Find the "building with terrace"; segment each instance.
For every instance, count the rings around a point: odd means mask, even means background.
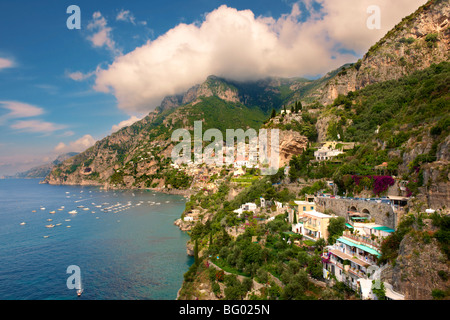
[[[303,228],[302,232],[303,236],[312,240],[316,241],[321,238],[328,239],[328,231],[329,219],[337,217],[335,216],[329,215],[313,210],[311,211],[304,211],[302,216]]]
[[[335,244],[326,248],[322,256],[324,278],[329,279],[333,276],[339,281],[344,283],[355,291],[359,291],[360,279],[372,279],[371,277],[378,268],[377,263],[378,259],[381,255],[380,251],[382,240],[395,230],[384,226],[373,224],[358,223],[353,226],[347,225],[351,230],[344,231],[343,235],[337,239]]]

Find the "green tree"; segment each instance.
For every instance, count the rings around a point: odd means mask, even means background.
[[[325,246],[326,245],[326,241],[322,238],[321,238],[319,239],[315,242],[315,244],[316,248],[321,252]]]
[[[345,218],[343,217],[338,217],[336,218],[332,218],[329,220],[329,224],[327,229],[329,234],[328,238],[327,240],[330,245],[335,243],[337,238],[339,238],[343,233],[343,232],[346,228]]]
[[[307,269],[307,270],[311,276],[312,277],[316,279],[320,279],[323,277],[322,264],[321,258],[320,255],[316,254],[310,259]]]
[[[376,296],[378,300],[385,300],[386,298],[386,292],[385,287],[383,282],[378,280],[379,281],[373,280],[372,283],[372,291]],[[378,282],[379,286],[376,285]]]
[[[276,117],[276,113],[275,109],[272,109],[271,115],[270,118],[272,118]]]

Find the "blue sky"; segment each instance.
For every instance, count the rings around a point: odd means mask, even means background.
[[[0,4],[0,175],[14,173],[55,158],[60,152],[79,151],[111,133],[120,124],[131,123],[153,110],[164,95],[185,90],[211,73],[236,79],[255,78],[272,75],[283,76],[318,76],[343,63],[357,60],[374,41],[378,39],[405,15],[410,13],[426,0],[399,0],[399,6],[389,12],[382,29],[374,32],[364,29],[363,23],[368,16],[361,3],[367,0],[353,0],[360,5],[360,20],[354,19],[361,32],[337,28],[334,18],[355,7],[349,0],[322,0],[312,1],[265,0],[213,1],[209,0],[145,1],[60,1],[2,0]],[[81,30],[69,30],[66,26],[67,6],[77,4],[81,11]],[[236,25],[243,28],[243,37],[224,35],[215,43],[215,32],[233,30]],[[197,56],[202,58],[192,62],[192,68],[202,71],[197,73],[190,69],[182,70],[188,77],[178,77],[176,64],[186,66]],[[259,51],[273,52],[273,59],[291,61],[289,66],[269,61]],[[259,37],[257,43],[249,45],[248,51],[233,40],[246,42],[246,31],[250,38]],[[148,66],[149,70],[133,71],[128,82],[122,81],[135,64]],[[236,55],[223,57],[216,52],[229,49]],[[386,8],[386,0],[373,0],[369,3],[379,2],[382,9]],[[254,64],[247,69],[247,52]],[[322,61],[308,61],[308,57],[321,57]],[[336,1],[341,2],[342,8],[336,6]],[[179,48],[188,48],[181,54]],[[156,69],[168,78],[162,78]],[[211,60],[210,66],[202,66]]]

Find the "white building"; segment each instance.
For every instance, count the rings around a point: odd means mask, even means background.
[[[243,204],[241,207],[244,211],[248,211],[255,212],[257,208],[257,207],[255,203],[245,203],[247,204]]]
[[[353,149],[356,143],[350,142],[328,141],[327,142],[323,142],[321,147],[314,153],[314,155],[317,161],[325,161],[337,156],[338,155],[344,153],[343,151],[346,150]]]
[[[334,157],[339,156],[337,155],[343,154],[343,152],[339,150],[329,149],[325,148],[321,148],[314,152],[314,155],[317,161],[324,161],[329,160]]]
[[[248,203],[241,205],[241,207],[240,208],[233,211],[234,212],[238,214],[238,217],[242,217],[241,216],[244,211],[247,211],[255,213],[257,209],[257,207],[255,203]]]
[[[372,224],[365,227],[359,226],[365,224],[355,224],[354,231],[359,231],[352,233],[346,231],[336,242],[333,246],[328,246],[322,256],[323,270],[323,274],[325,278],[329,279],[331,275],[335,276],[336,280],[344,283],[356,291],[360,292],[365,299],[373,299],[373,295],[371,292],[371,286],[372,278],[376,273],[379,268],[377,265],[377,261],[380,256],[380,244],[385,235],[393,231],[392,229],[383,226]],[[392,298],[399,297],[392,293]]]

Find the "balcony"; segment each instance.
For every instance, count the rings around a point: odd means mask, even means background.
[[[351,266],[348,270],[348,272],[353,273],[351,274],[355,275],[360,278],[366,278],[366,273],[363,271],[359,269],[352,267]]]
[[[304,224],[304,227],[310,230],[315,231],[317,232],[318,230],[318,226],[316,224],[308,223],[308,222]]]
[[[376,250],[379,250],[381,246],[381,245],[380,241],[376,240],[372,240],[366,237],[355,235],[347,231],[344,231],[343,236],[345,238],[347,238],[354,242],[358,244],[362,244],[372,248]]]

